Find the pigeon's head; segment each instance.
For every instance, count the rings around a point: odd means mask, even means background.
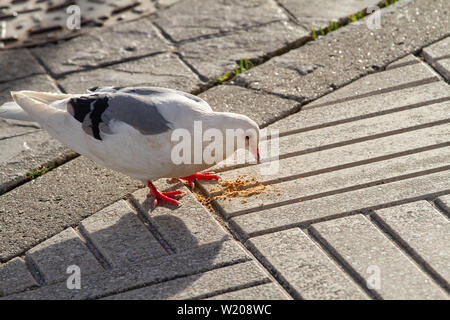
[[[259,148],[260,130],[258,124],[254,121],[245,115],[232,113],[228,113],[228,116],[233,120],[230,122],[228,122],[227,129],[231,129],[234,130],[234,134],[237,141],[235,145],[237,149],[244,147],[253,156],[255,160],[259,162],[260,158],[259,152]]]

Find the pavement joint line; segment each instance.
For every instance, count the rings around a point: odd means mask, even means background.
[[[440,80],[448,84],[450,84],[449,83],[437,68],[431,63],[427,60],[427,56],[424,51],[423,53],[423,48],[419,51],[420,52],[414,55],[419,58],[421,62],[422,63],[431,70],[431,72],[435,73]],[[438,59],[431,59],[436,61]],[[445,56],[441,58],[441,59],[445,58]]]
[[[202,268],[197,271],[188,273],[181,275],[160,279],[161,280],[152,281],[138,285],[129,287],[125,289],[118,290],[110,293],[100,294],[92,298],[94,299],[100,299],[109,296],[122,293],[133,290],[142,288],[160,283],[171,281],[176,279],[183,278],[195,275],[200,275],[204,273],[209,271],[218,269],[231,266],[250,261],[243,258],[237,260],[223,263],[212,268],[210,267],[206,267]]]
[[[25,255],[23,259],[28,270],[39,286],[43,286],[47,284],[45,280],[44,281],[44,277],[32,260],[26,255]]]
[[[433,104],[445,102],[450,100],[450,96],[436,99],[429,100],[403,106],[399,107],[361,115],[340,120],[325,123],[313,126],[282,132],[278,136],[282,137],[295,134],[324,128],[342,124],[361,120],[371,118],[377,117],[383,115],[390,114],[422,107],[431,105]],[[271,140],[271,136],[266,139]]]
[[[277,272],[275,267],[262,255],[258,251],[247,239],[243,243],[249,252],[250,251],[255,258],[264,268],[291,297],[295,300],[304,300],[304,298],[299,294],[290,286],[288,281],[282,275]]]
[[[108,270],[112,269],[112,266],[108,263],[106,259],[101,253],[95,246],[89,239],[85,234],[83,229],[80,224],[79,226],[75,227],[73,227],[73,229],[83,243],[92,254],[97,261],[104,270]]]
[[[302,27],[303,27],[299,22],[295,15],[278,0],[273,0],[273,1],[285,14],[289,19],[292,22]]]
[[[226,293],[237,291],[244,289],[250,288],[265,284],[272,283],[267,277],[266,279],[256,280],[253,281],[243,285],[240,285],[232,287],[225,289],[216,290],[209,293],[204,294],[188,298],[187,300],[198,300],[210,298],[219,295]]]
[[[373,210],[369,210],[371,211],[367,216],[373,225],[380,231],[401,251],[422,271],[429,276],[443,289],[450,295],[450,284],[433,269],[435,268],[432,267],[410,246],[391,228],[381,220]]]
[[[304,197],[300,197],[260,206],[247,209],[230,213],[227,214],[231,218],[262,210],[272,209],[299,202],[303,202],[320,198],[328,197],[329,196],[353,191],[367,188],[376,186],[378,185],[390,183],[426,175],[439,172],[450,170],[450,165],[440,167],[416,172],[403,175],[396,176],[391,178],[377,180],[366,183],[354,185],[347,187],[319,193]]]
[[[346,272],[359,286],[366,293],[374,300],[383,300],[380,294],[373,289],[369,289],[365,283],[364,279],[338,252],[333,246],[314,229],[314,226],[310,226],[308,229],[308,234],[323,250],[327,252],[340,267],[346,271]]]
[[[204,82],[204,83],[208,81],[208,78],[200,73],[193,65],[184,59],[184,58],[181,53],[177,52],[174,52],[174,53],[182,63],[188,67],[198,78],[200,81]],[[201,87],[201,84],[199,84],[199,87]]]
[[[448,220],[450,220],[450,212],[447,212],[443,205],[441,203],[437,198],[433,199],[427,199],[428,202],[443,216]]]
[[[388,131],[381,133],[358,138],[334,143],[311,148],[293,152],[289,152],[278,156],[278,160],[289,158],[320,151],[327,150],[362,142],[390,136],[404,133],[431,127],[440,125],[450,123],[450,119],[437,120],[439,121],[432,122],[410,127]],[[252,164],[240,164],[236,165],[214,169],[218,173],[230,171],[242,168],[252,166]],[[261,163],[269,162],[275,160],[272,158],[265,159],[261,159]]]
[[[372,290],[368,288],[363,279],[357,272],[346,263],[342,263],[342,258],[337,253],[326,241],[321,241],[322,237],[314,232],[310,226],[305,228],[300,228],[312,242],[316,244],[326,256],[330,258],[332,261],[338,268],[340,270],[349,276],[357,286],[361,288],[371,299],[377,300],[381,300],[380,296]]]
[[[387,155],[376,157],[371,158],[353,162],[346,163],[341,165],[334,166],[312,171],[305,172],[289,176],[261,182],[264,185],[271,185],[281,183],[288,181],[297,180],[295,179],[319,175],[325,173],[351,168],[363,165],[382,161],[396,158],[397,157],[424,152],[427,151],[446,147],[450,146],[450,142],[446,142],[437,144],[404,151]],[[214,192],[210,192],[212,196],[216,196],[221,195],[224,191],[218,191]],[[243,186],[242,191],[247,189],[255,186],[257,184],[248,184],[250,185]]]
[[[414,81],[399,85],[390,87],[383,89],[376,90],[361,94],[357,95],[354,95],[340,99],[310,106],[305,106],[305,109],[314,109],[320,107],[346,102],[359,99],[365,98],[382,94],[401,90],[414,87],[431,83],[440,81],[439,77],[435,76],[433,77],[427,78],[420,80]],[[384,70],[380,72],[385,72]]]
[[[23,76],[12,79],[10,79],[2,81],[0,79],[0,84],[3,84],[11,82],[16,81],[22,80],[27,78],[42,75],[46,75],[46,73],[44,72],[36,72],[34,73],[33,73]]]
[[[418,60],[411,60],[413,61],[409,61],[397,64],[398,65],[389,66],[389,69],[387,70],[391,70],[404,67],[411,65],[420,63],[420,61]],[[405,55],[404,56],[399,58],[398,60],[400,60],[406,57],[412,53],[410,53]],[[384,70],[385,72],[386,70],[386,66]]]
[[[152,234],[156,240],[161,246],[163,249],[167,251],[168,255],[176,254],[176,251],[158,230],[157,228],[150,220],[145,214],[143,214],[138,204],[138,201],[131,194],[128,200],[127,198],[127,203],[133,212],[140,221],[148,230]]]
[[[427,194],[389,202],[378,205],[356,209],[331,215],[324,217],[312,219],[296,223],[287,224],[282,226],[270,228],[263,230],[259,231],[251,232],[248,237],[242,236],[240,237],[245,239],[245,241],[251,238],[290,229],[297,227],[302,228],[307,228],[316,223],[324,222],[346,217],[353,216],[359,214],[368,210],[376,210],[381,209],[388,208],[409,203],[414,202],[421,200],[428,200],[428,199],[450,194],[450,189],[448,189],[443,191]],[[232,216],[228,219],[231,221]],[[237,226],[233,227],[237,229]]]
[[[19,137],[28,135],[33,134],[39,131],[40,131],[40,129],[36,129],[35,131],[26,132],[21,134],[18,134],[10,136],[0,138],[0,141],[9,139]]]

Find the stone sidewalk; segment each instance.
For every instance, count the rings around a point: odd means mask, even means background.
[[[37,127],[11,121],[0,121],[0,294],[6,299],[385,299],[448,299],[450,290],[450,206],[449,57],[449,21],[443,1],[401,1],[382,10],[382,29],[369,30],[363,22],[349,25],[296,48],[308,35],[308,25],[321,26],[329,18],[343,18],[377,2],[348,1],[353,4],[338,10],[308,12],[295,6],[302,1],[260,1],[226,7],[220,0],[201,6],[195,1],[178,1],[139,21],[126,22],[55,45],[0,52],[2,70],[11,61],[25,61],[2,75],[0,104],[7,99],[10,90],[27,89],[78,92],[97,85],[160,85],[198,93],[217,110],[246,113],[268,129],[278,129],[281,137],[261,143],[278,143],[280,150],[279,171],[274,175],[261,175],[261,168],[274,164],[268,156],[261,164],[242,167],[216,167],[223,179],[232,180],[244,174],[257,179],[266,186],[261,194],[223,199],[214,184],[202,183],[196,186],[212,200],[212,208],[205,208],[184,185],[160,180],[155,184],[162,189],[184,188],[186,194],[179,209],[168,205],[154,208],[145,188],[138,182],[101,167],[61,146]],[[236,59],[270,59],[221,85],[213,85],[214,79],[236,67]],[[80,267],[81,289],[67,289],[68,266]],[[23,177],[29,169],[51,164],[56,168],[29,182]],[[199,20],[186,19],[185,10],[198,12]],[[231,11],[224,21],[213,13]]]

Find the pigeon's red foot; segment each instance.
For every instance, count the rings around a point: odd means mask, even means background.
[[[150,193],[153,197],[154,199],[153,203],[155,208],[158,204],[158,200],[161,200],[172,204],[179,205],[180,205],[180,203],[171,197],[176,196],[184,194],[184,192],[180,190],[173,191],[169,192],[162,192],[158,191],[151,181],[148,181],[148,187],[150,191]]]
[[[192,189],[194,186],[194,179],[207,180],[216,180],[220,179],[220,176],[210,172],[204,172],[200,173],[197,173],[189,176],[177,178],[178,179],[184,180],[188,182],[189,185]]]

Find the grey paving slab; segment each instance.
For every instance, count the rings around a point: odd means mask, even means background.
[[[249,244],[261,259],[263,259],[277,275],[295,294],[294,298],[311,299],[367,299],[368,297],[353,281],[348,275],[347,275],[302,231],[298,228],[292,229],[253,238],[248,241]]]
[[[8,299],[91,299],[100,298],[140,287],[147,286],[174,279],[196,274],[200,275],[205,272],[218,268],[243,262],[250,261],[250,258],[241,247],[234,242],[231,241],[217,242],[202,246],[193,250],[174,255],[161,257],[157,259],[149,260],[104,272],[85,276],[81,275],[81,290],[72,290],[68,289],[65,282],[42,287],[36,290],[12,295],[5,297]],[[180,292],[183,288],[179,287]]]
[[[447,287],[449,287],[450,277],[450,239],[450,221],[426,201],[419,201],[413,203],[377,210],[374,216],[380,223],[391,231],[404,243],[415,252],[419,259],[423,259],[435,272],[441,276]]]
[[[71,273],[67,271],[69,267],[74,265],[80,268],[82,274],[88,274],[102,271],[103,269],[94,256],[84,244],[72,228],[68,228],[62,232],[30,249],[26,254],[26,259],[29,259],[33,266],[38,269],[45,283],[48,284],[66,280]]]
[[[112,203],[122,198],[127,194],[136,190],[142,186],[139,182],[123,175],[99,166],[84,157],[79,157],[66,163],[36,179],[0,196],[0,223],[2,227],[0,233],[0,261],[6,261],[29,249],[40,242],[62,231],[68,227],[77,224],[85,218]]]
[[[415,56],[411,54],[408,54],[408,55],[393,62],[386,67],[386,70],[390,70],[392,69],[401,67],[414,64],[417,64],[421,62],[421,60]]]
[[[222,268],[215,269],[204,273],[176,279],[150,286],[125,292],[114,296],[106,297],[107,300],[145,300],[168,299],[172,300],[191,299],[197,299],[208,296],[247,286],[266,283],[270,281],[264,271],[253,262],[245,262]]]
[[[352,212],[356,212],[365,209],[378,209],[389,206],[422,199],[436,195],[441,195],[450,192],[448,182],[450,178],[450,171],[440,172],[394,182],[337,194],[302,202],[297,202],[273,208],[262,208],[258,212],[254,212],[232,218],[231,222],[244,237],[253,237],[265,233],[273,232],[291,227],[304,225],[327,218],[335,218]]]
[[[83,35],[60,44],[49,44],[31,50],[53,74],[58,75],[68,72],[83,70],[129,59],[135,57],[153,54],[169,50],[169,46],[152,24],[146,17],[135,21],[120,23],[110,27],[100,29]]]
[[[89,217],[82,221],[79,227],[81,232],[86,236],[112,267],[116,267],[144,260],[154,259],[167,254],[164,249],[150,232],[139,219],[123,199],[113,204]]]
[[[279,3],[285,7],[296,19],[297,22],[307,28],[312,27],[316,29],[320,27],[324,28],[324,27],[328,26],[330,19],[336,20],[347,17],[369,7],[377,5],[380,1],[376,0],[354,0],[342,2],[339,2],[339,5],[333,0],[310,1],[306,0],[279,0]]]
[[[279,286],[273,283],[269,283],[260,285],[248,288],[230,292],[223,293],[206,299],[208,300],[270,300],[288,300],[292,299],[289,295],[282,290]]]
[[[446,166],[450,170],[450,145],[449,147],[436,149],[363,165],[353,167],[300,178],[296,176],[287,181],[276,184],[270,188],[266,188],[265,192],[249,197],[234,197],[226,199],[219,198],[214,201],[220,205],[220,209],[223,214],[228,217],[247,212],[256,211],[262,207],[280,206],[284,203],[290,203],[319,197],[320,195],[324,195],[354,190],[360,188],[376,185],[394,180],[398,177],[412,175],[424,172],[430,172]],[[241,201],[245,199],[244,203]]]
[[[19,49],[17,50],[8,50],[0,52],[0,70],[2,70],[0,77],[0,83],[5,82],[38,74],[43,74],[46,72],[43,68],[39,63],[30,53],[28,49]]]
[[[450,195],[446,195],[439,197],[436,201],[439,206],[444,209],[448,216],[450,217]]]
[[[161,28],[175,41],[179,41],[193,39],[205,36],[220,35],[224,33],[238,29],[247,29],[276,21],[289,20],[280,7],[278,7],[275,1],[267,0],[254,0],[242,2],[243,1],[205,0],[200,2],[195,0],[187,0],[179,2],[167,9],[158,11],[156,17],[153,21]],[[186,12],[192,13],[187,16]]]
[[[154,86],[167,87],[188,92],[194,90],[201,81],[198,78],[176,55],[167,53],[156,55],[113,65],[85,72],[70,74],[59,80],[58,83],[63,87],[66,92],[76,92],[83,93],[89,88],[101,86]]]
[[[261,127],[288,114],[299,105],[298,101],[286,99],[260,91],[251,90],[238,86],[223,84],[212,88],[198,95],[210,104],[215,111],[224,112],[232,112],[244,114],[252,118]]]
[[[426,61],[435,67],[438,72],[448,81],[450,81],[450,37],[446,37],[446,38],[432,45],[427,47],[422,50],[422,54]]]
[[[191,191],[179,183],[170,185],[163,179],[159,179],[155,184],[159,190],[169,190],[176,189],[184,191],[186,193],[180,201],[183,205],[175,208],[172,206],[162,204],[154,208],[153,205],[153,198],[148,196],[148,190],[144,188],[133,193],[132,197],[142,213],[167,242],[172,249],[177,252],[185,251],[208,243],[225,239],[229,239],[229,237],[223,228],[211,215],[195,198]]]
[[[379,72],[366,76],[343,87],[305,106],[305,109],[317,107],[332,102],[348,101],[369,95],[371,95],[377,98],[379,94],[388,91],[394,91],[401,92],[397,88],[410,87],[414,87],[421,84],[439,80],[438,76],[428,67],[422,63],[407,65],[398,69]]]
[[[361,215],[353,216],[315,224],[310,229],[335,253],[358,274],[368,287],[375,291],[382,299],[447,299],[448,297],[445,293],[430,277],[425,274],[401,251],[380,232],[368,219]]]
[[[417,108],[409,109],[389,114],[384,114],[374,117],[349,122],[339,123],[337,125],[320,127],[315,130],[310,130],[294,134],[284,135],[279,138],[278,143],[280,156],[295,155],[301,152],[306,152],[317,151],[321,149],[325,149],[325,146],[338,146],[376,138],[412,130],[415,128],[419,129],[425,126],[430,126],[434,124],[440,124],[446,121],[448,112],[450,109],[450,101],[438,103],[432,104]],[[266,140],[260,141],[260,148],[270,150],[270,143]],[[267,159],[273,156],[267,151],[266,155],[262,154],[260,159]],[[293,133],[295,133],[295,127],[291,127]],[[274,124],[271,128],[278,128]],[[283,129],[287,126],[281,126]]]
[[[292,95],[300,99],[308,100],[317,98],[374,71],[383,68],[391,62],[425,46],[445,36],[448,32],[448,19],[446,13],[446,0],[434,1],[419,0],[417,1],[400,1],[393,5],[381,10],[381,29],[368,30],[366,23],[351,24],[305,45],[273,59],[238,76],[235,80],[256,89],[260,89],[287,96]],[[368,19],[364,17],[363,22]]]
[[[274,52],[292,42],[308,35],[307,31],[298,26],[283,21],[269,24],[245,30],[238,31],[218,37],[202,39],[194,42],[186,42],[179,46],[178,50],[186,61],[196,69],[200,74],[208,79],[214,81],[225,73],[232,71],[239,66],[238,63],[241,59],[255,59],[260,58],[269,53]]]
[[[342,147],[334,148],[282,159],[277,162],[270,162],[254,165],[232,170],[220,172],[220,175],[223,180],[233,180],[243,175],[258,179],[262,183],[269,184],[312,176],[333,171],[394,158],[402,155],[420,152],[437,147],[442,147],[445,142],[445,136],[450,134],[450,129],[447,123],[438,126],[407,132],[400,134],[343,146]],[[217,187],[217,182],[212,182],[202,181],[200,184],[202,188],[209,196],[218,194]],[[322,160],[327,158],[327,162]]]
[[[39,285],[36,281],[32,276],[29,271],[23,259],[17,257],[6,263],[0,266],[0,297],[15,293],[20,292],[33,287],[37,287]]]

